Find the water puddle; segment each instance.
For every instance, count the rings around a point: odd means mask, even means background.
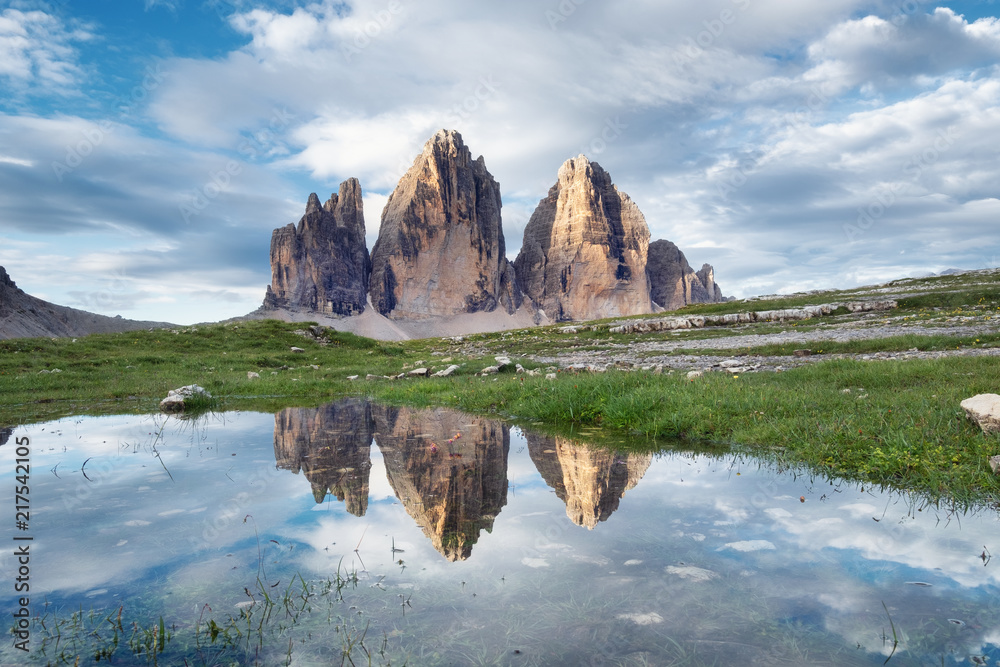
[[[444,409],[393,408],[349,398],[317,409],[290,408],[275,415],[233,412],[187,421],[157,415],[72,418],[5,431],[0,453],[5,495],[13,497],[18,439],[30,439],[30,527],[18,530],[11,502],[4,537],[5,609],[18,611],[16,537],[30,537],[30,653],[18,651],[14,634],[0,648],[1,664],[91,664],[97,655],[113,664],[408,665],[830,665],[997,664],[1000,659],[1000,583],[989,549],[999,550],[996,512],[956,514],[853,484],[821,481],[736,456],[676,452],[638,453],[589,446],[578,440],[540,435]]]

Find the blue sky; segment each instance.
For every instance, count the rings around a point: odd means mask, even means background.
[[[268,254],[271,229],[297,221],[310,191],[326,199],[346,177],[358,177],[364,189],[369,246],[375,240],[385,199],[426,140],[439,128],[457,129],[502,185],[508,253],[516,256],[524,226],[565,160],[582,152],[602,164],[645,213],[653,237],[677,242],[692,264],[712,263],[725,293],[739,296],[874,283],[910,274],[1000,265],[1000,138],[1000,8],[995,2],[706,0],[698,3],[578,0],[471,3],[456,0],[321,2],[226,0],[95,0],[86,2],[0,1],[0,262],[24,290],[49,300],[106,314],[188,323],[244,314],[259,305],[270,277]]]

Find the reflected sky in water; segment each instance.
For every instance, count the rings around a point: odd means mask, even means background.
[[[162,416],[77,418],[19,428],[0,450],[5,488],[13,489],[15,437],[31,439],[31,599],[36,614],[45,598],[57,609],[129,607],[139,613],[191,623],[206,603],[215,611],[235,609],[263,565],[269,581],[287,580],[296,572],[311,581],[356,569],[362,581],[355,606],[398,655],[414,664],[694,664],[881,664],[892,651],[891,626],[900,639],[892,664],[973,664],[973,659],[1000,660],[999,564],[982,558],[991,548],[1000,553],[996,512],[958,515],[857,486],[779,472],[744,457],[668,452],[643,454],[594,448],[572,439],[523,433],[502,423],[448,411],[385,407],[349,399],[316,409],[291,408],[277,414],[231,413],[187,421]],[[300,642],[293,664],[324,664],[324,647]],[[12,548],[2,554],[3,571],[13,580]],[[13,506],[4,539],[13,545]],[[12,584],[5,594],[5,605],[13,607]]]

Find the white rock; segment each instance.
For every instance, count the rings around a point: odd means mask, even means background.
[[[965,411],[968,417],[977,423],[985,434],[1000,432],[1000,395],[994,394],[982,394],[963,400],[960,405]]]
[[[498,366],[490,366],[483,369],[480,373],[482,375],[488,375],[495,374],[499,373],[500,369]]]
[[[689,371],[686,376],[687,380],[692,381],[701,377],[705,374],[701,371]]]
[[[417,376],[427,377],[430,373],[429,369],[425,367],[421,367],[410,371],[408,375],[416,377]]]
[[[297,347],[294,346],[290,348],[291,352],[296,353],[304,353],[305,351],[304,349]]]
[[[359,377],[359,375],[351,375],[353,376],[349,376],[346,378],[350,381],[354,381],[358,379]]]
[[[452,365],[445,369],[437,372],[432,375],[435,377],[447,377],[451,375],[461,367],[457,365]]]
[[[557,378],[557,374],[555,373],[550,373],[545,376],[547,380],[556,380]]]
[[[207,398],[211,398],[211,394],[201,387],[197,385],[189,385],[168,392],[168,396],[161,401],[160,406],[161,410],[167,412],[180,412],[185,409],[187,399],[197,396],[201,396]]]
[[[260,377],[260,376],[257,372],[249,371],[248,370],[247,375],[248,380],[257,379],[261,378]]]

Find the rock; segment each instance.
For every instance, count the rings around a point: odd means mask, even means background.
[[[489,375],[496,374],[500,372],[500,368],[497,366],[489,366],[481,370],[480,375]]]
[[[512,363],[510,358],[506,356],[495,356],[496,365],[499,369],[503,369],[504,367],[509,365]]]
[[[646,272],[649,230],[643,215],[633,201],[615,187],[606,171],[582,155],[565,162],[559,170],[557,182],[536,208],[525,229],[523,246],[514,263],[520,285],[533,304],[555,321],[587,320],[653,312]]]
[[[649,245],[646,272],[650,287],[651,300],[665,310],[675,310],[691,304],[716,302],[722,299],[716,299],[714,293],[708,291],[700,273],[696,273],[689,265],[683,253],[671,241],[657,240]],[[705,265],[711,273],[714,285],[714,272],[710,265]]]
[[[701,371],[689,371],[686,376],[687,380],[692,381],[696,379],[700,378],[705,374]]]
[[[249,371],[248,370],[247,375],[248,380],[257,379],[261,378],[260,377],[260,376],[257,372]]]
[[[557,378],[557,374],[555,373],[549,373],[544,377],[548,380],[556,380]]]
[[[813,351],[809,349],[801,349],[793,351],[794,356],[799,357],[805,357],[813,355]]]
[[[358,375],[353,375],[351,376],[347,376],[347,379],[350,381],[354,381],[358,379],[359,379],[360,376]]]
[[[189,385],[168,392],[168,396],[161,401],[160,406],[161,411],[166,412],[183,412],[187,407],[188,400],[195,397],[202,397],[207,399],[211,399],[211,394],[201,387],[197,385]]]
[[[696,274],[698,278],[708,295],[710,296],[711,302],[723,302],[725,299],[719,287],[715,282],[714,277],[714,270],[712,266],[706,263],[702,267]]]
[[[272,280],[264,300],[264,307],[302,309],[332,315],[353,315],[362,313],[366,306],[371,263],[365,240],[365,228],[361,188],[357,179],[352,178],[340,184],[339,191],[322,206],[315,192],[309,196],[306,211],[296,227],[291,224],[273,231],[270,252]]]
[[[412,377],[427,377],[430,373],[429,369],[425,367],[422,367],[409,371],[408,375]]]
[[[734,359],[724,360],[717,365],[725,369],[739,367],[743,365],[742,361]]]
[[[520,306],[522,299],[512,266],[507,259],[501,219],[501,198],[499,185],[487,169],[481,155],[475,162],[458,132],[441,130],[431,138],[389,198],[384,210],[378,239],[372,251],[371,300],[378,312],[391,318],[423,318],[493,311],[500,308],[511,314]]]
[[[456,371],[460,369],[460,366],[456,365],[450,365],[447,369],[441,370],[433,374],[433,377],[448,377],[452,375]]]
[[[292,346],[290,349],[291,352],[296,353],[303,353],[306,351],[303,349],[298,347]]]
[[[996,455],[989,458],[989,464],[993,472],[996,474],[1000,473],[1000,455]]]
[[[963,400],[960,405],[965,411],[968,417],[977,423],[985,434],[1000,432],[1000,395],[994,394],[982,394]]]

